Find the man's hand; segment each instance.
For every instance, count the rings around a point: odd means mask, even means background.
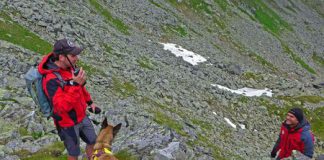
[[[83,85],[86,81],[86,74],[82,67],[81,67],[79,72],[77,76],[74,75],[73,70],[71,70],[72,74],[72,80],[80,85]]]
[[[89,106],[91,107],[87,109],[92,113],[97,114],[99,114],[101,111],[102,110],[93,103]]]
[[[93,102],[90,106],[93,112],[94,111],[95,111],[96,106]]]

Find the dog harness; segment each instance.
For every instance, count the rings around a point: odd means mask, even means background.
[[[107,148],[103,148],[103,151],[102,148],[99,152],[99,150],[95,150],[92,156],[93,160],[98,160],[98,156],[99,157],[103,154],[108,154],[112,155],[113,153]]]

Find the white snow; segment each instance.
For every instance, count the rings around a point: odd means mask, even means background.
[[[226,118],[224,118],[226,122],[234,128],[236,129],[236,125],[229,120],[229,119],[225,117]]]
[[[242,129],[246,129],[245,125],[243,124],[239,124],[239,125],[241,128]]]
[[[176,44],[170,43],[159,43],[163,45],[164,45],[164,50],[168,50],[172,53],[177,57],[181,56],[184,60],[193,65],[197,65],[199,63],[207,61],[205,58],[191,51],[187,50]]]
[[[271,90],[267,88],[263,89],[264,90],[249,88],[245,87],[237,90],[233,90],[228,88],[227,87],[216,84],[211,84],[212,86],[216,86],[221,89],[232,92],[232,93],[241,94],[248,97],[257,96],[267,95],[266,96],[272,97],[272,90]]]

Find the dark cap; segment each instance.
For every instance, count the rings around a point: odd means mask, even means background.
[[[304,118],[303,112],[302,109],[298,108],[292,108],[291,111],[290,109],[288,113],[290,113],[294,115],[300,123]]]
[[[68,54],[79,55],[83,49],[79,47],[78,47],[71,41],[64,38],[65,39],[61,39],[55,42],[53,51],[55,55],[56,54],[58,55],[61,54]]]

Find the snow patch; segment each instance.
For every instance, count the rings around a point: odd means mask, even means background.
[[[237,90],[233,90],[228,88],[227,87],[216,84],[211,84],[212,86],[217,87],[224,90],[232,92],[232,93],[241,94],[248,97],[256,96],[260,96],[265,95],[271,97],[272,97],[272,90],[271,90],[267,88],[263,89],[264,90],[249,88],[245,87]]]
[[[239,125],[241,128],[242,129],[246,129],[245,125],[243,124],[239,124]]]
[[[176,44],[170,43],[159,43],[163,45],[164,45],[164,50],[168,50],[172,53],[178,57],[180,56],[181,57],[187,62],[193,65],[197,65],[199,63],[207,61],[207,59],[191,51],[187,50]]]
[[[236,125],[229,120],[229,119],[225,117],[226,118],[224,118],[227,123],[231,126],[236,129]]]

